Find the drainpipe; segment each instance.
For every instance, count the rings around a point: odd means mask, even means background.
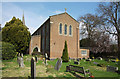
[[[77,32],[77,59],[78,57],[78,35],[79,27],[76,28]]]

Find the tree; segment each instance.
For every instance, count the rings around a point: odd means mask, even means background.
[[[68,52],[67,45],[67,41],[65,41],[65,45],[63,50],[62,61],[64,62],[68,62],[69,61]]]
[[[11,43],[12,44],[15,46],[17,52],[22,53],[24,53],[25,55],[27,48],[28,50],[30,38],[30,33],[25,25],[23,25],[22,21],[18,19],[17,20],[14,16],[11,21],[7,22],[3,28],[2,29],[2,41]]]
[[[11,44],[6,42],[0,42],[0,44],[3,46],[1,47],[0,48],[1,49],[3,50],[0,50],[2,53],[2,59],[5,60],[12,59],[16,57],[17,55],[16,49],[15,49],[14,45]]]
[[[82,26],[81,30],[82,30],[81,34],[83,35],[87,35],[87,37],[89,40],[89,44],[88,47],[92,46],[91,45],[91,41],[90,40],[93,40],[91,39],[93,35],[92,35],[99,25],[103,23],[102,21],[101,23],[101,17],[96,16],[98,15],[86,14],[85,16],[81,16],[78,20],[78,21],[82,22]]]
[[[105,3],[107,4],[103,3],[99,4],[98,11],[101,17],[102,15],[104,22],[104,23],[107,25],[103,26],[106,32],[108,32],[108,33],[113,35],[116,36],[117,36],[118,50],[118,55],[120,60],[120,18],[118,14],[118,12],[120,12],[119,8],[120,10],[120,2],[111,2],[109,3]]]

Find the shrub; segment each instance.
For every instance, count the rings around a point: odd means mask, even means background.
[[[67,42],[65,40],[65,45],[63,50],[62,61],[64,62],[68,62],[69,61],[68,52],[67,46]]]
[[[5,60],[12,59],[16,57],[17,55],[16,49],[15,49],[14,45],[11,44],[6,42],[0,42],[0,43],[2,46],[1,48],[0,46],[0,50],[2,47],[2,59]]]

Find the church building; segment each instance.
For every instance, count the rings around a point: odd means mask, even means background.
[[[79,22],[78,22],[66,12],[63,13],[51,16],[49,16],[49,17],[36,31],[32,34],[30,43],[29,48],[29,54],[32,54],[34,49],[37,48],[39,52],[43,54],[47,53],[47,54],[50,60],[51,59],[60,58],[62,55],[65,43],[66,40],[67,42],[68,54],[70,58],[88,58],[89,56],[89,50],[87,49],[80,49],[79,38]]]

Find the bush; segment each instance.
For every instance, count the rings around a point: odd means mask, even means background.
[[[16,57],[17,55],[16,49],[15,49],[14,45],[11,44],[6,42],[0,42],[0,43],[2,46],[1,48],[0,46],[0,50],[2,47],[2,59],[5,60],[12,59]]]
[[[69,61],[68,52],[67,46],[67,42],[65,40],[65,45],[63,50],[62,61],[64,62],[68,62]]]

